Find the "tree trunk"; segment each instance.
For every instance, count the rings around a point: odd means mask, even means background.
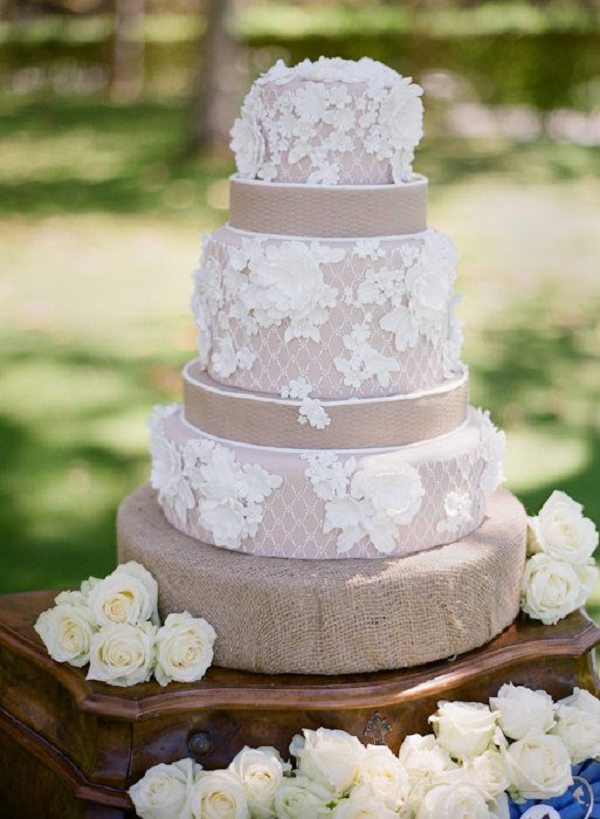
[[[119,102],[128,102],[138,97],[143,90],[144,80],[144,32],[145,0],[114,0],[115,16],[115,22],[113,44],[113,62],[111,84],[111,97]]]
[[[201,51],[199,65],[191,107],[191,129],[189,151],[205,151],[219,153],[225,152],[229,142],[229,132],[237,112],[239,100],[240,76],[243,72],[241,50],[228,31],[228,22],[233,4],[232,0],[208,0],[206,8],[207,26],[200,45]]]

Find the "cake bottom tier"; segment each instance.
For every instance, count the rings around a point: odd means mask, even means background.
[[[526,549],[526,514],[520,502],[506,490],[499,490],[490,498],[483,524],[470,535],[454,543],[402,558],[330,560],[295,560],[252,556],[204,544],[174,529],[161,513],[154,491],[146,484],[123,501],[117,518],[119,561],[138,560],[151,571],[159,582],[161,615],[184,610],[207,619],[216,629],[215,664],[222,667],[266,673],[336,674],[369,672],[415,666],[460,654],[483,645],[509,625],[518,614],[520,586]]]

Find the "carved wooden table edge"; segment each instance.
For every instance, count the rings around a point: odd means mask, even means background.
[[[582,608],[554,626],[546,626],[522,616],[486,645],[459,656],[416,667],[373,673],[332,676],[277,675],[273,676],[213,667],[201,682],[189,685],[173,684],[166,690],[153,682],[118,691],[103,683],[89,683],[81,670],[56,663],[47,654],[33,627],[37,615],[52,604],[56,591],[43,591],[0,595],[0,646],[4,645],[51,672],[73,695],[82,711],[129,722],[172,713],[230,708],[260,710],[346,710],[395,706],[449,688],[454,688],[483,674],[525,661],[531,662],[549,656],[580,657],[600,645],[600,628]],[[600,689],[594,668],[594,688]]]

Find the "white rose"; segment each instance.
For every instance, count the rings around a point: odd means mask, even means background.
[[[229,770],[240,782],[247,800],[252,817],[259,819],[268,819],[275,816],[275,795],[282,781],[284,772],[289,771],[291,767],[288,763],[284,763],[278,751],[271,747],[250,748],[246,746],[236,756],[229,766]]]
[[[402,463],[392,470],[374,473],[364,469],[358,470],[352,478],[350,490],[353,497],[359,499],[365,498],[371,503],[377,515],[389,517],[397,524],[402,525],[410,523],[418,512],[420,508],[424,492],[420,476],[417,470],[409,464]]]
[[[556,736],[539,733],[532,733],[509,746],[505,753],[508,773],[512,787],[525,799],[545,799],[561,795],[573,784],[569,754],[563,742]]]
[[[236,119],[230,132],[231,140],[230,147],[235,156],[237,169],[240,175],[245,178],[255,178],[257,175],[264,158],[265,146],[264,139],[255,117],[248,113]]]
[[[530,731],[545,733],[551,729],[555,720],[555,705],[549,694],[544,691],[535,691],[524,686],[515,686],[509,683],[502,685],[496,697],[489,698],[491,709],[499,714],[498,720],[500,727],[506,736],[512,739],[521,739]]]
[[[169,614],[164,624],[158,631],[156,641],[156,661],[155,676],[158,682],[163,686],[172,681],[183,682],[193,682],[202,679],[212,662],[213,656],[213,647],[216,637],[216,633],[211,625],[203,618],[194,618],[187,612],[179,614]]]
[[[90,648],[90,666],[87,676],[87,680],[97,680],[113,685],[123,687],[131,686],[149,680],[152,674],[155,657],[155,648],[156,628],[149,623],[134,625],[126,623],[114,623],[104,627],[92,637]]]
[[[200,774],[195,784],[191,790],[190,801],[191,816],[195,819],[250,819],[250,813],[247,801],[241,784],[229,771],[218,770]]]
[[[529,548],[535,552],[543,552],[556,559],[575,565],[586,563],[598,545],[598,533],[594,524],[591,520],[583,516],[583,507],[564,492],[554,491],[545,503],[536,517],[530,518],[530,529]]]
[[[504,754],[497,749],[486,751],[480,755],[466,759],[462,765],[441,773],[434,780],[434,785],[443,784],[456,786],[461,785],[468,785],[476,787],[482,794],[487,802],[491,802],[507,789],[510,784]]]
[[[369,786],[376,800],[390,810],[397,812],[405,803],[408,797],[410,786],[408,774],[401,762],[386,745],[368,745],[364,756],[360,764],[359,778],[361,783]],[[353,790],[351,796],[355,795]]]
[[[572,695],[558,702],[557,723],[552,733],[558,736],[564,743],[570,755],[572,764],[577,764],[587,759],[600,757],[600,701],[588,692],[577,688]]]
[[[277,819],[318,819],[318,817],[330,816],[331,812],[328,806],[332,799],[331,792],[326,788],[301,775],[283,779],[277,791],[275,798],[275,808]]]
[[[443,773],[458,767],[445,749],[441,747],[433,734],[425,735],[414,734],[406,737],[399,750],[399,759],[408,773],[410,785],[409,803],[414,815],[425,793],[439,778]]]
[[[195,776],[201,770],[201,766],[195,763],[190,759],[183,759],[170,765],[158,764],[148,770],[142,779],[133,785],[128,792],[136,810],[136,814],[143,819],[187,819],[191,817],[188,802]]]
[[[394,149],[394,182],[409,181],[411,177],[411,163],[414,150],[423,135],[422,121],[423,115],[423,106],[420,97],[422,90],[418,85],[411,83],[410,78],[402,78],[388,93],[381,103],[379,119],[382,130]]]
[[[521,609],[532,618],[542,621],[546,625],[553,625],[584,604],[587,597],[587,588],[583,586],[575,569],[568,564],[554,559],[548,555],[539,552],[527,560],[522,581],[521,596]]]
[[[497,729],[497,714],[491,712],[489,707],[480,703],[460,702],[446,702],[442,701],[438,705],[437,713],[430,717],[429,721],[433,726],[439,744],[449,752],[451,756],[457,759],[462,759],[482,754],[491,744]]]
[[[326,787],[336,796],[341,796],[346,793],[358,782],[360,774],[360,766],[367,751],[357,738],[341,730],[320,728],[315,731],[305,729],[302,736],[296,734],[290,746],[290,753],[297,758],[298,769],[301,774]]]
[[[89,662],[90,645],[95,629],[94,619],[89,610],[86,606],[61,603],[53,608],[41,613],[33,627],[42,640],[50,656],[57,662],[66,662],[75,667],[82,667]]]
[[[395,811],[391,810],[382,802],[378,799],[376,795],[369,786],[364,785],[353,789],[349,797],[338,802],[332,813],[332,819],[397,819],[399,814]]]
[[[99,626],[103,626],[115,623],[135,624],[150,620],[154,623],[158,624],[158,586],[156,580],[141,564],[132,561],[119,565],[111,574],[91,587],[88,598],[88,604]]]
[[[472,785],[465,784],[457,785],[437,785],[430,789],[425,795],[416,813],[416,819],[456,819],[461,816],[470,819],[490,819],[490,813],[485,798],[479,789]]]

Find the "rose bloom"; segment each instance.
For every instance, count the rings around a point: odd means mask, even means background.
[[[462,785],[438,785],[430,789],[425,795],[416,813],[416,819],[490,819],[490,812],[486,801],[480,790],[472,785],[464,784]]]
[[[194,618],[187,612],[177,614],[169,614],[164,624],[158,631],[156,641],[156,661],[155,676],[158,682],[163,686],[172,681],[183,682],[193,682],[202,679],[212,662],[213,656],[213,647],[216,637],[216,633],[211,625],[203,618]]]
[[[338,802],[332,813],[332,819],[397,819],[399,814],[395,811],[391,810],[383,803],[379,801],[375,793],[366,784],[353,789],[349,797]]]
[[[388,809],[397,812],[403,807],[408,797],[410,786],[408,775],[403,765],[386,745],[368,745],[360,766],[360,782],[369,788],[375,799]],[[350,795],[353,796],[357,789],[355,788]]]
[[[250,748],[246,746],[239,752],[231,763],[228,769],[241,784],[253,818],[260,819],[269,819],[275,815],[274,811],[275,795],[282,781],[284,772],[290,771],[291,767],[289,763],[284,763],[278,751],[272,747]]]
[[[218,770],[200,774],[191,791],[190,802],[191,816],[195,819],[250,819],[250,813],[247,801],[240,783],[229,771]]]
[[[236,119],[230,133],[231,137],[231,149],[235,156],[237,168],[241,177],[248,178],[255,178],[264,158],[265,146],[263,137],[259,126],[254,115],[248,113]]]
[[[558,561],[546,554],[540,552],[527,560],[522,581],[522,610],[532,618],[539,620],[546,625],[553,625],[584,604],[587,597],[587,589],[582,583],[574,567],[562,561]]]
[[[141,780],[134,784],[128,791],[138,816],[142,819],[192,819],[188,803],[195,777],[201,771],[201,766],[190,759],[184,759],[172,764],[159,764],[149,769]]]
[[[96,680],[120,687],[127,687],[149,680],[152,674],[155,658],[155,649],[156,627],[147,622],[137,625],[114,623],[104,627],[92,637],[90,649],[90,666],[87,677],[88,680]]]
[[[558,706],[557,723],[552,732],[564,742],[574,765],[591,758],[598,758],[600,754],[600,701],[590,693],[582,689],[576,688],[571,696],[559,701]]]
[[[555,721],[555,705],[549,694],[544,691],[535,691],[524,686],[514,686],[510,684],[505,684],[500,688],[496,697],[489,698],[491,709],[499,714],[499,725],[505,735],[512,739],[521,739],[530,731],[545,733],[551,729]]]
[[[537,516],[530,519],[529,549],[534,552],[543,552],[554,558],[574,565],[585,564],[592,555],[598,544],[598,533],[594,524],[591,520],[583,516],[583,507],[564,492],[554,491],[545,503]]]
[[[479,703],[459,702],[443,702],[438,703],[438,711],[428,721],[432,723],[439,744],[448,751],[451,756],[457,759],[462,759],[482,754],[491,744],[497,729],[497,715],[491,712],[488,706]]]
[[[99,626],[108,625],[112,623],[124,623],[135,624],[150,620],[154,623],[158,623],[157,603],[158,599],[158,585],[152,575],[140,564],[134,561],[120,565],[104,579],[95,583],[89,591],[88,604]]]
[[[360,774],[360,766],[367,751],[357,738],[343,731],[320,728],[315,731],[305,729],[302,736],[296,734],[290,746],[290,753],[297,758],[299,773],[328,788],[333,795],[340,796],[346,793],[358,782]]]
[[[508,773],[512,786],[524,799],[545,799],[562,795],[573,783],[569,754],[563,742],[557,736],[539,733],[531,733],[508,747],[505,753]]]
[[[284,778],[280,784],[275,797],[275,811],[278,819],[319,819],[319,817],[331,817],[331,811],[327,806],[331,801],[332,797],[329,789],[301,775],[297,775],[290,778]]]
[[[90,644],[96,629],[93,617],[86,606],[77,606],[66,603],[62,603],[40,614],[34,626],[35,630],[43,641],[50,656],[57,662],[66,662],[75,667],[81,667],[87,664],[89,660]]]

